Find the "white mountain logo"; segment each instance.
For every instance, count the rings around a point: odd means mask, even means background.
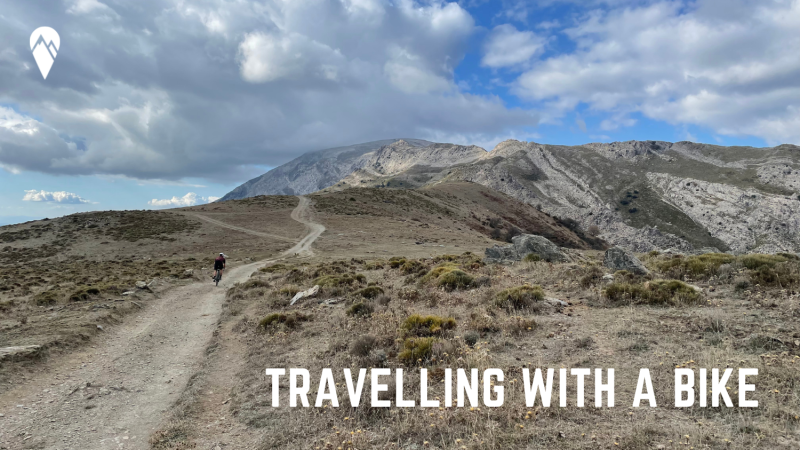
[[[33,32],[30,38],[30,46],[35,60],[45,80],[46,79],[52,67],[60,47],[60,37],[56,31],[49,27],[40,27]]]

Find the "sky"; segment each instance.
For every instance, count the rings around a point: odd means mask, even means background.
[[[800,141],[800,0],[705,0],[683,1],[615,0],[207,0],[3,0],[0,19],[0,225],[91,210],[152,209],[200,204],[215,200],[243,182],[309,151],[376,140],[402,137],[480,146],[488,150],[505,139],[569,145],[628,140],[694,141],[721,145],[769,146]],[[45,79],[36,62],[30,34],[43,25],[55,29],[60,38],[51,69]]]

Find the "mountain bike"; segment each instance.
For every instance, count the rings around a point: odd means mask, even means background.
[[[221,271],[222,270],[216,270],[213,279],[215,283],[215,286],[218,286],[219,282],[220,281],[222,276]]]

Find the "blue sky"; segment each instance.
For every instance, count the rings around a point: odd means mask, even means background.
[[[0,224],[90,210],[159,208],[203,203],[221,196],[239,184],[307,151],[394,137],[414,137],[490,148],[508,138],[551,144],[577,145],[589,142],[637,140],[693,141],[724,145],[767,146],[800,142],[800,43],[795,27],[800,21],[800,2],[793,0],[669,0],[465,0],[458,2],[431,0],[201,0],[187,3],[168,0],[7,0],[0,17]],[[41,25],[57,30],[62,46],[46,80],[37,69],[29,43],[30,34]]]

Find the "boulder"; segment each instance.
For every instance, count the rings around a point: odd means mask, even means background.
[[[290,305],[294,305],[297,301],[303,298],[315,296],[319,292],[320,286],[316,285],[311,288],[307,290],[298,293],[291,299]]]
[[[148,286],[146,282],[142,281],[137,281],[135,284],[136,288],[141,289],[146,289]]]
[[[621,270],[625,270],[631,273],[639,275],[647,275],[649,272],[637,257],[633,253],[619,247],[613,247],[605,252],[604,261],[604,266],[616,271]]]
[[[542,260],[550,262],[563,262],[568,261],[568,257],[559,249],[559,247],[544,237],[537,235],[524,234],[512,237],[512,243],[520,259],[532,253],[538,255]]]
[[[529,254],[535,254],[539,256],[541,260],[551,262],[561,262],[568,261],[569,257],[556,245],[544,237],[536,235],[524,234],[512,237],[512,244],[502,246],[496,245],[485,250],[485,261],[488,263],[494,263],[507,264],[522,260]]]

